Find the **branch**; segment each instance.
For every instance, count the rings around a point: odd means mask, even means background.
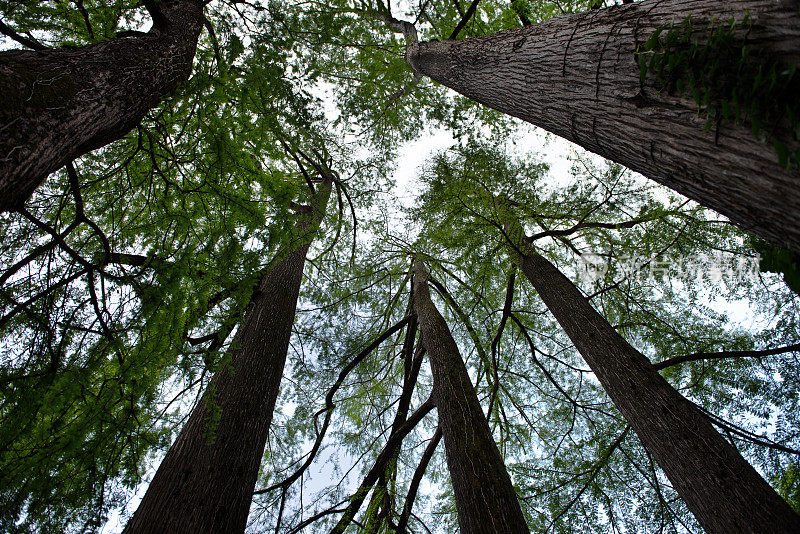
[[[154,29],[160,30],[168,25],[168,21],[159,7],[159,2],[156,0],[142,0],[142,3],[150,16],[152,20]]]
[[[113,251],[108,254],[102,260],[104,264],[126,265],[136,267],[140,267],[148,264],[148,260],[150,260],[150,266],[157,268],[153,263],[158,261],[158,258],[137,254],[118,252]]]
[[[68,236],[81,222],[77,220],[71,223],[62,233],[60,233],[58,238],[38,246],[31,252],[17,263],[7,269],[0,277],[0,286],[6,283],[7,280],[22,268],[39,256],[52,249],[59,243],[59,239],[62,240]]]
[[[65,252],[75,260],[75,261],[86,269],[97,269],[101,275],[114,280],[122,280],[122,278],[108,273],[87,261],[71,247],[67,244],[62,235],[49,225],[36,217],[23,207],[19,207],[17,211],[36,226],[49,234],[60,247]],[[75,219],[85,222],[85,217],[81,219],[77,218]]]
[[[436,431],[430,442],[426,448],[412,478],[402,513],[398,521],[396,531],[397,534],[405,534],[407,524],[415,501],[419,486],[436,449],[443,435],[441,427],[437,427]]]
[[[281,143],[284,148],[285,152],[294,160],[302,174],[313,196],[315,192],[315,188],[311,179],[302,163],[295,153],[282,138],[279,138],[279,142]]]
[[[523,26],[529,26],[532,24],[530,20],[524,12],[524,9],[519,6],[517,0],[511,0],[511,5],[512,9],[517,15],[520,21]]]
[[[209,34],[217,63],[219,69],[222,70],[222,57],[220,51],[219,43],[213,26],[209,19],[203,15],[203,24]]]
[[[313,461],[320,447],[328,427],[334,407],[333,397],[351,371],[368,355],[384,341],[408,323],[412,319],[409,315],[386,331],[371,343],[343,368],[336,381],[327,392],[325,402],[325,407],[314,415],[315,420],[322,412],[326,414],[322,427],[305,463],[291,475],[282,481],[263,489],[254,491],[253,495],[264,494],[279,488],[287,488],[303,474]]]
[[[407,42],[407,46],[412,45],[417,45],[419,41],[417,31],[414,25],[410,22],[397,19],[390,15],[384,14],[382,17],[389,27],[398,33],[402,33]]]
[[[0,33],[31,49],[40,51],[49,49],[48,47],[43,45],[33,38],[32,37],[28,38],[21,35],[16,32],[11,28],[1,21],[0,22]]]
[[[347,189],[339,178],[332,175],[332,179],[336,186],[338,191],[343,193],[349,205],[353,222],[353,239],[351,255],[351,262],[355,260],[357,244],[357,234],[358,222],[353,201]]]
[[[546,377],[562,395],[564,395],[575,408],[579,407],[584,408],[584,406],[572,398],[554,378],[550,372],[546,369],[536,356],[536,350],[535,345],[526,328],[516,315],[514,313],[510,313],[510,317],[515,323],[521,331],[527,342],[531,351],[531,356],[534,362],[545,375]]]
[[[745,351],[727,351],[708,353],[702,352],[674,357],[664,361],[653,364],[653,367],[657,370],[662,370],[671,366],[690,361],[718,359],[733,358],[742,358],[751,357],[758,358],[762,357],[782,354],[790,352],[800,352],[800,343],[796,343],[788,346],[770,349]]]
[[[516,265],[515,263],[509,276],[501,321],[496,335],[491,344],[491,349],[492,363],[494,374],[494,384],[491,393],[487,413],[487,421],[491,416],[492,410],[496,399],[499,386],[499,374],[498,370],[499,364],[497,351],[497,347],[501,339],[506,324],[511,312],[511,308],[513,301],[516,270]]]
[[[291,530],[289,534],[295,534],[299,532],[309,525],[322,518],[328,515],[345,511],[347,508],[335,508],[336,504],[335,506],[322,511],[308,518],[302,522],[296,527]]]
[[[586,222],[581,222],[568,229],[562,230],[550,230],[538,233],[525,238],[530,242],[546,237],[554,237],[567,236],[572,234],[579,230],[588,228],[615,229],[630,228],[642,223],[653,221],[653,218],[642,218],[615,224],[616,223]]]
[[[76,5],[83,18],[88,32],[91,39],[94,40],[95,36],[93,29],[91,25],[89,15],[84,5],[83,0],[73,0]]]
[[[630,430],[630,426],[626,426],[624,430],[618,437],[603,453],[589,474],[589,477],[579,491],[567,505],[555,516],[546,530],[549,530],[555,523],[561,517],[575,504],[597,475],[602,467],[606,465],[614,452],[625,438]]]
[[[428,398],[408,419],[408,420],[391,435],[358,489],[353,496],[350,504],[337,525],[331,530],[331,534],[339,534],[343,533],[358,511],[365,497],[377,480],[380,474],[385,471],[388,462],[407,434],[411,432],[416,426],[435,406],[432,398]]]
[[[430,276],[429,281],[443,298],[444,297],[455,312],[465,327],[472,340],[478,354],[483,363],[487,366],[487,370],[492,365],[489,359],[473,325],[468,316],[449,292],[446,287],[435,279]]]
[[[473,0],[473,1],[468,8],[467,11],[459,22],[455,29],[453,31],[449,38],[451,40],[455,40],[460,32],[466,25],[473,16],[476,11],[477,6],[480,0]]]
[[[38,299],[46,297],[58,289],[68,285],[84,274],[87,273],[88,269],[82,269],[66,278],[64,278],[28,299],[25,302],[19,303],[8,313],[0,318],[0,330],[18,313],[26,308]]]
[[[713,424],[725,430],[738,436],[742,439],[758,445],[796,455],[800,455],[800,450],[795,449],[780,444],[764,436],[754,433],[727,420],[707,410],[693,401],[689,401],[708,418]]]
[[[419,44],[418,34],[414,24],[407,21],[402,21],[393,17],[388,9],[380,2],[382,8],[380,16],[389,27],[396,32],[403,34],[406,42],[405,57],[406,61],[412,68],[414,72],[414,81],[417,82],[422,79],[422,74],[416,67],[412,57],[412,50],[416,51]]]

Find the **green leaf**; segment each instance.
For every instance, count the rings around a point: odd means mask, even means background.
[[[778,160],[780,165],[787,168],[789,167],[789,150],[785,143],[780,141],[776,140],[773,145],[778,156]]]

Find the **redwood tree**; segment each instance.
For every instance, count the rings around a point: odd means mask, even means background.
[[[120,138],[138,124],[145,115],[189,76],[203,22],[203,0],[145,0],[144,4],[152,18],[152,29],[146,33],[133,32],[129,35],[81,47],[33,50],[11,50],[0,53],[0,92],[3,96],[0,106],[0,197],[0,211],[12,210],[21,206],[48,175],[79,156]]]
[[[730,19],[738,22],[726,52],[748,48],[756,66],[741,61],[705,88],[708,94],[750,69],[758,73],[750,86],[774,69],[778,76],[793,76],[789,87],[797,87],[799,78],[793,70],[800,62],[800,16],[796,2],[761,0],[710,3],[697,0],[670,0],[633,3],[571,15],[559,16],[541,23],[474,38],[417,43],[410,37],[407,57],[414,70],[487,106],[530,122],[659,182],[727,216],[744,229],[752,231],[777,245],[800,250],[800,178],[796,167],[787,170],[787,161],[797,157],[796,91],[753,98],[749,103],[743,90],[730,101],[703,101],[704,115],[689,95],[668,89],[655,73],[640,70],[640,58],[649,58],[647,42],[657,29],[691,19],[693,31],[690,38],[701,46],[712,39],[711,32]],[[766,143],[752,133],[760,127],[750,119],[748,106],[759,106],[774,99],[776,123],[761,126],[758,136],[767,136]],[[673,85],[691,85],[691,80],[676,80],[682,73],[678,69],[660,73]],[[724,118],[726,106],[745,108],[739,121]],[[709,49],[712,63],[718,52]],[[688,69],[704,67],[690,64]]]
[[[714,429],[709,418],[671,386],[658,372],[648,359],[625,340],[604,317],[597,312],[574,284],[526,241],[520,223],[508,215],[505,231],[522,271],[592,370],[615,405],[638,435],[647,451],[652,455],[703,528],[710,533],[726,533],[800,532],[800,518],[740,454],[738,450]]]
[[[414,264],[414,309],[417,314],[423,345],[428,354],[434,382],[433,393],[439,416],[439,423],[445,442],[447,461],[456,503],[460,530],[464,533],[480,532],[517,533],[529,531],[515,492],[456,344],[444,319],[433,304],[428,287],[429,275],[422,262],[417,259]]]
[[[235,337],[230,351],[159,467],[139,507],[124,529],[125,533],[164,532],[207,533],[244,531],[285,363],[307,251],[324,214],[332,184],[331,174],[327,174],[317,188],[309,206],[302,206],[292,241],[283,248],[261,278]]]

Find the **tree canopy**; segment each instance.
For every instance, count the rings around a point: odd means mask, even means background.
[[[617,4],[592,0],[265,1],[215,0],[202,3],[203,25],[188,77],[118,138],[86,151],[46,178],[22,205],[0,215],[0,530],[11,532],[96,532],[124,527],[160,462],[218,370],[224,370],[261,279],[295,236],[295,224],[323,178],[334,181],[327,211],[308,252],[286,364],[250,511],[248,532],[454,532],[458,527],[456,503],[435,406],[434,377],[414,308],[413,262],[426,265],[432,299],[455,341],[531,532],[700,532],[702,528],[517,265],[506,222],[509,211],[518,220],[531,247],[561,270],[618,333],[648,358],[668,383],[694,404],[795,511],[800,513],[800,310],[797,253],[759,238],[678,193],[575,146],[566,164],[549,155],[565,142],[470,100],[415,72],[406,60],[408,39],[433,42],[473,37]],[[112,40],[135,39],[158,23],[159,2],[0,1],[0,32],[5,50],[69,51]],[[404,148],[436,137],[449,146],[426,152],[424,165],[410,169]],[[13,104],[3,104],[3,116],[13,117]]]

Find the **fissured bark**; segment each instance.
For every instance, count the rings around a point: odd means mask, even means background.
[[[438,412],[439,423],[445,442],[446,455],[456,503],[460,530],[463,534],[491,532],[496,533],[525,533],[529,531],[509,476],[491,432],[464,363],[445,321],[431,300],[428,285],[429,274],[420,260],[415,260],[413,273],[414,307],[418,320],[423,345],[428,354],[434,382],[433,393]]]
[[[703,528],[713,534],[800,533],[800,518],[729,442],[716,431],[707,417],[668,383],[657,371],[646,357],[627,342],[591,305],[575,285],[550,262],[534,250],[522,237],[522,228],[513,220],[506,225],[507,234],[515,245],[516,257],[524,274],[590,367],[615,405],[631,426]]]
[[[749,15],[748,46],[767,52],[771,58],[786,65],[800,66],[800,15],[797,2],[782,0],[741,0],[721,2],[698,0],[649,0],[576,14],[555,17],[542,23],[463,40],[410,44],[408,58],[414,70],[476,101],[536,125],[644,175],[730,218],[735,223],[777,245],[800,251],[800,170],[782,167],[772,143],[761,143],[746,125],[738,126],[731,120],[722,120],[717,128],[705,129],[706,120],[691,97],[681,98],[660,90],[652,73],[642,85],[636,52],[659,26],[672,23],[679,25],[690,15],[694,29],[706,28],[714,20],[723,22],[733,18],[741,23]],[[796,149],[788,128],[771,132],[775,138]]]
[[[159,467],[140,505],[124,529],[124,534],[195,534],[240,533],[244,531],[278,393],[290,339],[307,251],[325,210],[331,189],[331,181],[326,181],[319,185],[310,209],[299,217],[295,239],[278,256],[262,277],[232,344],[228,357],[217,372]]]
[[[198,0],[164,0],[145,2],[153,18],[153,27],[149,33],[110,40],[77,48],[67,47],[41,51],[13,50],[0,52],[0,183],[0,212],[20,207],[47,176],[79,156],[122,137],[139,123],[145,115],[189,76],[203,22],[203,3]]]

